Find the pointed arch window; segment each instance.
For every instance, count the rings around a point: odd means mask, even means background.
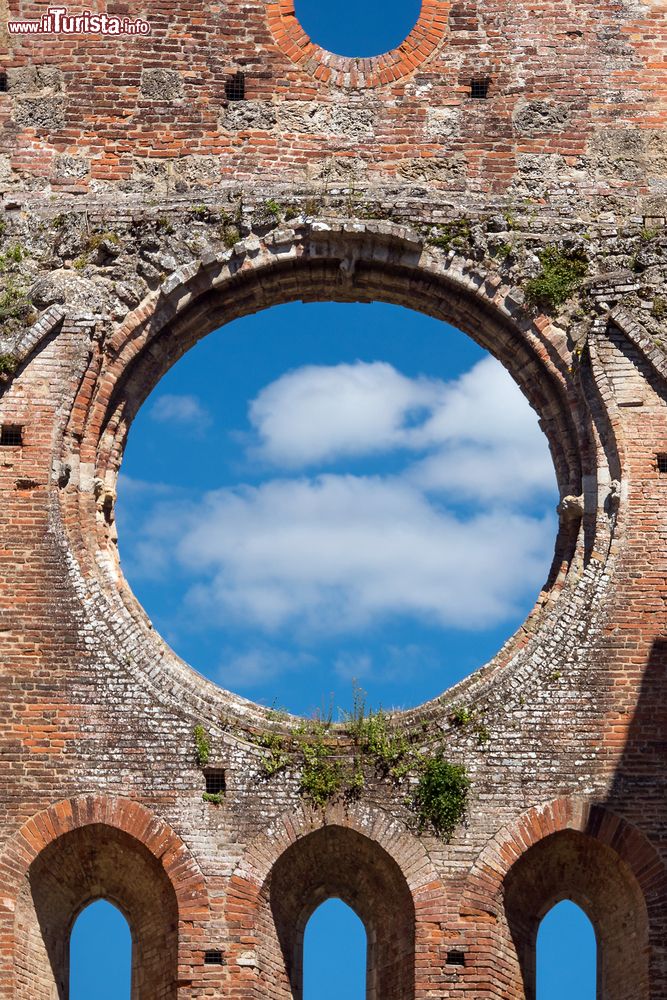
[[[338,898],[330,898],[319,906],[311,916],[305,930],[303,960],[303,1000],[339,1000],[342,996],[348,1000],[365,1000],[367,993],[366,975],[367,955],[366,930],[363,923],[353,910]]]
[[[132,945],[130,928],[126,919],[116,907],[106,900],[100,899],[88,905],[75,920],[70,937],[70,975],[69,1000],[130,1000],[131,992]]]
[[[583,909],[567,898],[553,906],[540,922],[537,938],[537,983],[536,1000],[561,1000],[566,997],[570,1000],[597,1000],[597,942],[593,925]]]

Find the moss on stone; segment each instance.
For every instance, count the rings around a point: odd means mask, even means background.
[[[555,310],[566,302],[581,284],[588,272],[588,260],[582,250],[564,250],[557,245],[550,245],[538,254],[541,266],[540,274],[526,282],[525,289],[526,300],[529,305]]]

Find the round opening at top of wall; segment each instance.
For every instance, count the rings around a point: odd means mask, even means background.
[[[406,39],[396,48],[384,54],[364,58],[343,56],[330,52],[313,42],[299,22],[295,9],[294,0],[269,0],[266,7],[269,26],[278,46],[292,62],[321,82],[347,88],[360,89],[389,85],[403,79],[415,71],[436,49],[445,35],[451,3],[441,0],[423,0],[418,21]]]

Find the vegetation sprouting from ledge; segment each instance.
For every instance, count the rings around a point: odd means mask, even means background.
[[[204,767],[209,763],[211,750],[211,742],[209,734],[200,723],[194,726],[193,732],[195,743],[195,755],[196,761],[199,767]]]
[[[581,284],[588,272],[588,260],[582,249],[565,250],[556,245],[549,245],[538,254],[542,270],[537,276],[527,281],[525,287],[526,300],[529,305],[555,310],[565,303]]]
[[[429,831],[448,840],[465,813],[470,783],[465,766],[448,762],[444,755],[441,733],[431,733],[427,722],[403,728],[383,710],[367,710],[365,692],[355,685],[352,710],[344,715],[343,723],[334,726],[329,712],[289,728],[287,713],[272,709],[266,715],[271,728],[262,732],[245,734],[261,751],[261,775],[267,781],[283,771],[293,773],[297,781],[298,794],[317,808],[323,808],[336,798],[351,800],[359,797],[371,779],[390,782],[399,789],[406,788],[402,800],[415,816],[417,829],[421,832]],[[465,719],[455,709],[451,719],[454,728],[472,728],[481,744],[488,740],[488,731],[481,724],[476,713],[466,709]]]
[[[10,354],[0,354],[0,375],[10,375],[14,374],[18,366],[17,358]]]
[[[470,785],[470,780],[463,766],[448,762],[442,755],[438,754],[430,759],[424,761],[412,804],[418,818],[419,829],[423,830],[428,827],[444,839],[449,840],[465,811]]]

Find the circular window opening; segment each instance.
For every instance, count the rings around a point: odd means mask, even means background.
[[[340,56],[366,58],[383,54],[396,48],[407,38],[419,19],[422,4],[419,0],[345,0],[294,0],[295,14],[306,34],[321,47]]]
[[[281,705],[302,715],[329,709],[331,695],[337,708],[351,707],[354,680],[367,692],[369,705],[408,708],[430,700],[489,660],[525,619],[549,573],[557,527],[555,475],[546,439],[528,402],[504,368],[469,337],[440,321],[395,305],[323,303],[281,305],[233,322],[200,341],[164,377],[139,412],[130,432],[118,486],[118,538],[124,574],[157,628],[178,654],[216,683],[260,703]]]

